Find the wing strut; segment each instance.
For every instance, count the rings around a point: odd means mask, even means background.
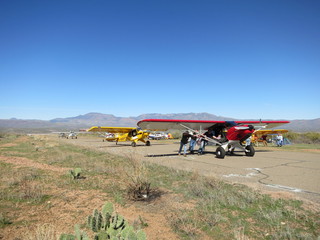
[[[215,144],[222,145],[221,143],[214,139],[210,138],[209,138],[201,133],[202,132],[201,127],[200,125],[200,131],[196,130],[195,130],[184,125],[180,123],[179,124],[179,125],[187,129],[187,130],[191,130],[190,131],[198,133],[199,137],[200,136],[209,142],[211,142]]]

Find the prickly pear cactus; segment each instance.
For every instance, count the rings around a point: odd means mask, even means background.
[[[101,230],[102,226],[104,226],[105,225],[104,220],[102,216],[101,212],[99,212],[96,208],[93,212],[93,215],[89,216],[88,215],[88,220],[87,224],[90,229],[94,232],[97,232]]]
[[[94,236],[94,240],[109,240],[109,235],[105,232],[100,232]]]
[[[101,212],[96,209],[94,210],[92,215],[88,216],[87,221],[87,226],[95,233],[94,240],[147,240],[145,232],[141,230],[136,232],[132,226],[128,225],[127,221],[120,215],[114,212],[114,209],[112,203],[106,203],[103,207]],[[79,225],[75,225],[75,236],[69,235],[64,234],[60,236],[60,240],[90,240],[85,232],[81,231]]]
[[[80,179],[81,169],[82,168],[75,168],[74,170],[70,170],[69,173],[73,178],[74,179]]]
[[[111,225],[110,227],[116,230],[121,229],[123,229],[124,228],[126,223],[124,218],[121,215],[117,214],[112,217]]]
[[[60,240],[76,240],[76,237],[74,235],[66,234],[62,234],[59,239]]]

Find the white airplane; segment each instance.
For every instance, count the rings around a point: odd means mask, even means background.
[[[59,138],[68,138],[66,139],[70,138],[73,139],[77,139],[77,133],[76,133],[72,131],[68,132],[59,132]]]
[[[158,140],[167,138],[167,134],[166,134],[162,132],[157,132],[153,133],[150,133],[148,137],[150,139],[154,140]]]

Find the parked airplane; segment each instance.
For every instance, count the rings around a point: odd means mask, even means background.
[[[256,146],[260,145],[258,144],[262,142],[263,142],[262,136],[264,135],[268,136],[268,142],[276,142],[275,137],[277,134],[283,134],[288,132],[288,130],[284,129],[262,129],[264,130],[259,130],[255,131],[252,135],[251,142]],[[291,144],[291,143],[287,138],[283,138],[283,145]]]
[[[131,146],[135,147],[138,141],[144,142],[146,146],[150,146],[150,141],[148,140],[144,140],[148,137],[149,133],[149,132],[141,130],[142,129],[131,127],[102,127],[94,126],[87,130],[89,132],[105,132],[113,134],[114,135],[109,135],[104,139],[107,141],[115,141],[117,145],[118,142],[131,141]]]
[[[162,132],[157,132],[153,133],[150,133],[148,137],[150,139],[155,140],[166,139],[168,138],[167,134],[166,134]]]
[[[59,132],[59,138],[68,138],[66,139],[70,138],[73,139],[77,139],[77,135],[78,137],[77,133],[76,133],[72,131],[68,132]]]
[[[140,128],[151,130],[155,129],[165,131],[169,129],[188,130],[192,132],[196,132],[202,137],[206,140],[218,146],[216,150],[216,154],[217,158],[224,158],[228,151],[231,155],[235,149],[239,149],[245,152],[246,156],[254,156],[255,150],[252,145],[244,146],[241,143],[251,136],[254,131],[259,129],[266,128],[272,128],[283,124],[290,123],[287,121],[214,121],[192,120],[185,120],[163,119],[146,119],[138,122],[137,124]],[[215,133],[215,137],[221,137],[220,139],[210,138],[203,135],[204,131],[208,130],[213,130]]]

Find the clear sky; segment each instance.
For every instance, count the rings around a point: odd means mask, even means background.
[[[320,0],[314,0],[119,0],[115,1],[103,0],[1,0],[0,8],[0,119],[14,118],[47,120],[59,117],[71,117],[92,112],[99,112],[123,117],[136,116],[147,113],[195,113],[206,112],[221,116],[243,119],[312,119],[320,117]]]

